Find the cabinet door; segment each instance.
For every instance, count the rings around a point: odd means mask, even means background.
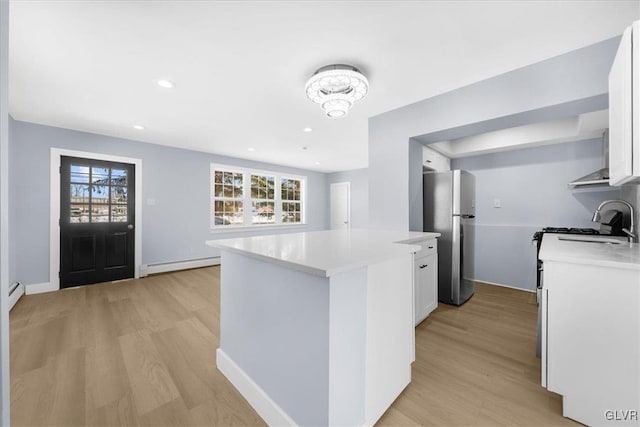
[[[415,263],[415,285],[415,324],[417,325],[427,317],[437,306],[437,255],[433,254],[427,256],[416,258]]]
[[[633,171],[633,175],[640,178],[640,21],[634,21],[632,28],[632,68],[632,87],[633,91],[632,98],[632,129]]]
[[[450,170],[450,159],[443,155],[429,148],[425,147],[423,149],[423,166],[435,171],[439,172],[446,171]]]
[[[622,185],[633,178],[632,117],[632,65],[631,26],[623,34],[620,44],[609,75],[609,123],[610,127],[609,140],[609,159],[610,185]]]
[[[548,343],[548,318],[547,313],[548,297],[548,293],[547,289],[542,289],[540,305],[541,305],[540,314],[541,327],[540,331],[541,337],[541,383],[542,387],[547,388],[547,365]],[[543,281],[547,280],[546,274]]]
[[[425,311],[427,316],[434,310],[437,308],[438,298],[438,290],[437,279],[438,275],[437,270],[438,267],[437,254],[427,257],[427,261],[428,267],[425,268],[426,272],[426,276],[424,300]]]

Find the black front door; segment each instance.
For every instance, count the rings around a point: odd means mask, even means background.
[[[62,156],[60,172],[61,176],[60,233],[60,288],[97,283],[134,277],[134,265],[135,181],[135,165],[129,164]]]

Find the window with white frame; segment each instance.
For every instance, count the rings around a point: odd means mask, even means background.
[[[282,223],[296,223],[301,221],[301,193],[302,181],[298,179],[286,178],[281,178],[281,185],[282,215]]]
[[[306,177],[267,171],[262,171],[223,165],[211,164],[211,225],[212,229],[219,229],[304,224]]]

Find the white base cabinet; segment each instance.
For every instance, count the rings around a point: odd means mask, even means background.
[[[640,426],[640,270],[548,261],[544,260],[542,312],[542,385],[548,389],[563,396],[563,415],[586,425]]]
[[[437,281],[438,273],[437,266],[438,262],[437,253],[437,241],[434,239],[421,243],[423,249],[415,254],[414,261],[414,280],[415,296],[414,300],[415,308],[415,324],[416,326],[428,317],[432,311],[436,309],[438,300],[437,289]]]

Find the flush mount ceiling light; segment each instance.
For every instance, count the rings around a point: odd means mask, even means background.
[[[337,118],[344,117],[355,102],[361,100],[368,93],[369,85],[367,78],[354,66],[342,64],[335,64],[322,67],[316,71],[306,84],[305,89],[307,97],[312,101],[320,105],[328,117],[333,118]]]
[[[145,127],[143,125],[135,124],[137,125],[133,125],[132,127],[137,130],[145,130]]]

